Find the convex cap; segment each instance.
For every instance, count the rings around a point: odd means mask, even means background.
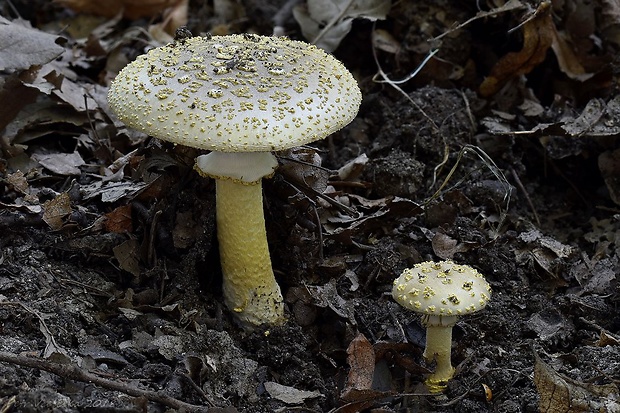
[[[393,297],[399,304],[408,309],[424,314],[442,316],[456,316],[475,312],[485,307],[491,296],[491,288],[482,275],[475,269],[465,265],[460,265],[451,261],[433,262],[429,261],[414,265],[414,267],[406,270],[394,281],[393,290]]]
[[[280,150],[319,140],[345,126],[356,116],[361,100],[361,94],[356,81],[340,61],[313,45],[280,37],[271,37],[246,34],[185,38],[152,50],[140,56],[121,71],[111,85],[108,98],[111,107],[125,124],[163,140],[192,147],[225,152],[247,152]]]

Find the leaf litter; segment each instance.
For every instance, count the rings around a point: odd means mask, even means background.
[[[619,271],[617,101],[613,58],[620,13],[612,1],[595,8],[580,0],[561,3],[513,1],[481,10],[448,2],[332,2],[327,9],[320,0],[299,1],[294,13],[281,2],[237,3],[223,0],[200,6],[192,2],[59,2],[42,9],[36,19],[23,1],[15,0],[12,9],[0,4],[0,55],[0,120],[2,155],[0,166],[0,227],[6,233],[0,241],[0,316],[4,322],[0,343],[0,406],[22,412],[35,402],[43,409],[61,405],[71,409],[96,404],[123,411],[181,409],[200,411],[285,411],[289,407],[319,411],[396,411],[415,406],[431,412],[534,411],[616,411],[618,402],[618,278]],[[276,273],[285,293],[290,319],[285,326],[245,334],[222,306],[214,228],[214,183],[191,172],[196,151],[160,144],[123,126],[110,112],[105,97],[108,83],[125,64],[149,48],[169,41],[177,26],[187,24],[194,33],[271,30],[270,16],[282,10],[281,28],[294,38],[321,39],[356,75],[364,91],[365,104],[354,124],[323,143],[279,154],[280,170],[264,187],[268,229]],[[443,397],[428,396],[421,383],[432,368],[422,358],[424,336],[417,317],[397,307],[389,298],[391,283],[401,270],[423,260],[441,258],[474,265],[491,281],[495,297],[484,314],[456,325],[453,353],[458,373]],[[89,396],[27,373],[20,364],[98,386]]]

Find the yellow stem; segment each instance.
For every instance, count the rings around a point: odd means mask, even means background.
[[[444,326],[428,325],[426,333],[426,347],[423,356],[429,362],[436,361],[436,367],[434,372],[426,379],[426,385],[432,393],[444,391],[447,383],[454,375],[454,369],[451,364],[451,353],[452,325],[448,326]]]
[[[280,289],[273,274],[266,235],[262,198],[262,185],[260,180],[253,184],[237,183],[229,179],[216,179],[216,214],[218,238],[223,276],[223,292],[226,304],[246,326],[265,324],[279,324],[284,321],[283,310],[283,301]]]

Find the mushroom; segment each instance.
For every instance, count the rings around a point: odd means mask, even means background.
[[[237,35],[194,37],[180,36],[172,43],[149,51],[122,69],[110,86],[108,98],[110,106],[124,123],[160,139],[187,146],[212,151],[197,158],[195,169],[202,175],[216,179],[216,219],[223,278],[223,292],[226,303],[246,328],[266,323],[274,325],[284,322],[282,294],[273,274],[266,236],[262,199],[262,178],[272,176],[279,162],[271,152],[286,149],[322,139],[345,126],[356,116],[361,100],[361,93],[355,80],[341,62],[313,45],[284,38],[246,34]]]
[[[491,296],[491,288],[482,275],[475,269],[465,265],[460,265],[450,261],[435,262],[429,261],[417,264],[412,268],[404,270],[400,276],[394,281],[392,295],[396,302],[407,309],[423,314],[422,323],[427,329],[426,334],[426,345],[423,357],[429,362],[436,361],[435,371],[427,379],[425,383],[431,392],[436,393],[444,390],[448,380],[454,376],[454,369],[451,363],[451,351],[452,329],[459,316],[476,312],[485,307]]]

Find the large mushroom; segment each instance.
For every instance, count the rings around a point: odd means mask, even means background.
[[[216,219],[223,278],[223,291],[226,304],[246,327],[264,324],[278,324],[284,321],[282,295],[273,273],[266,236],[262,199],[262,178],[272,176],[279,163],[271,152],[286,149],[322,139],[348,124],[356,116],[361,100],[361,94],[355,79],[338,60],[311,44],[282,38],[246,34],[238,35],[195,37],[180,37],[173,43],[151,50],[125,67],[112,82],[108,97],[110,106],[125,124],[166,141],[212,151],[197,158],[196,168],[201,175],[216,178]]]
[[[451,261],[434,262],[429,261],[416,264],[413,268],[405,269],[399,277],[394,281],[392,293],[394,300],[405,308],[422,314],[422,324],[427,328],[426,335],[426,344],[423,356],[429,362],[436,361],[435,371],[426,379],[425,383],[431,392],[436,393],[444,390],[448,381],[454,376],[454,369],[451,363],[451,352],[452,330],[459,316],[474,313],[485,307],[491,296],[491,288],[482,275],[472,267],[457,264]]]

